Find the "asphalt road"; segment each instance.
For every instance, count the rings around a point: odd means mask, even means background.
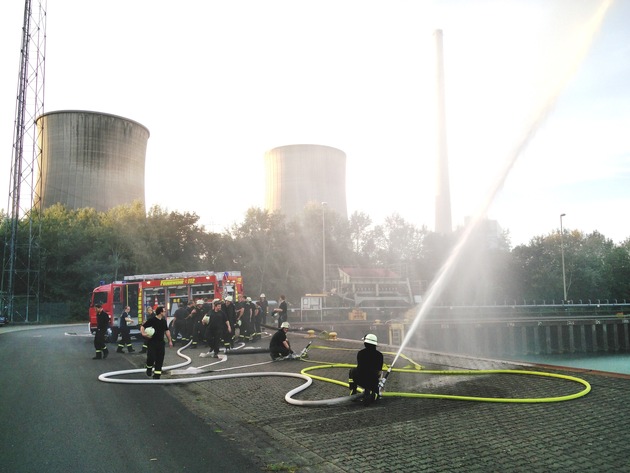
[[[122,385],[99,382],[97,378],[103,372],[136,368],[129,355],[115,355],[115,345],[109,345],[111,355],[105,360],[94,360],[93,338],[85,335],[85,326],[64,326],[0,332],[0,472],[65,472],[204,472],[209,471],[242,472],[261,471],[250,457],[245,457],[208,425],[190,412],[161,385]]]

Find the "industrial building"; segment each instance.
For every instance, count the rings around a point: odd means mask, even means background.
[[[150,133],[146,127],[132,120],[114,115],[89,111],[78,111],[70,110],[45,113],[38,118],[41,153],[41,195],[40,204],[43,209],[59,203],[71,209],[90,207],[100,211],[106,211],[116,206],[139,201],[145,206],[145,164],[147,143]]]
[[[326,202],[328,208],[334,211],[343,218],[347,218],[346,187],[346,156],[344,152],[338,149],[328,146],[308,144],[300,144],[277,147],[266,152],[264,157],[265,161],[266,185],[265,208],[271,212],[280,211],[289,217],[299,214],[308,202],[315,202],[319,204]]]
[[[408,308],[415,303],[409,279],[390,269],[382,268],[338,267],[338,280],[333,281],[334,294],[342,298],[343,303],[349,303],[353,307],[401,307]]]

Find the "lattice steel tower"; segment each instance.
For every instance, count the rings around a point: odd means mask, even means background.
[[[2,311],[7,313],[10,321],[39,322],[40,282],[40,216],[39,212],[41,151],[36,120],[44,111],[44,94],[46,31],[46,0],[35,1],[25,0],[19,72],[18,81],[7,215],[2,225],[4,241],[2,281]]]

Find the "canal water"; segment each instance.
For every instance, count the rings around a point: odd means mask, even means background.
[[[596,354],[566,354],[544,355],[519,355],[518,358],[514,358],[513,361],[517,361],[566,367],[609,372],[630,375],[630,354],[612,354],[608,353]]]

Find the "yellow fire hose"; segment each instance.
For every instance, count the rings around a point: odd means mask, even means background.
[[[425,370],[418,364],[403,354],[399,356],[410,362],[411,367],[390,370],[394,372],[424,375],[465,376],[488,375],[510,375],[535,376],[561,379],[581,384],[584,388],[580,391],[569,395],[538,398],[505,398],[423,393],[401,392],[382,392],[381,397],[397,397],[443,399],[466,401],[509,403],[540,403],[565,401],[579,398],[591,392],[591,386],[587,381],[573,376],[539,371],[498,369],[482,370]],[[345,382],[312,374],[311,372],[319,369],[344,368],[348,369],[357,366],[353,364],[339,363],[327,363],[305,368],[300,372],[316,380],[332,383],[349,388],[349,384]],[[336,350],[349,350],[351,349],[334,348],[322,346],[314,346],[315,349]],[[384,370],[389,369],[388,365],[384,365]],[[320,363],[314,362],[309,360],[310,363]]]

